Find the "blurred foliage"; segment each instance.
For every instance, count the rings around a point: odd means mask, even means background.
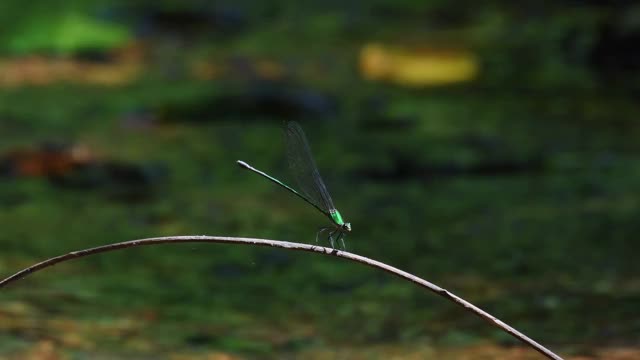
[[[21,27],[14,29],[14,33],[8,36],[7,49],[10,53],[21,54],[43,51],[52,52],[58,54],[67,54],[84,50],[102,50],[122,46],[132,38],[125,27],[96,21],[92,18],[80,13],[65,13],[60,16],[52,18],[50,14],[35,18]]]
[[[39,260],[71,250],[144,237],[185,234],[208,234],[261,237],[312,242],[323,217],[271,184],[236,168],[238,158],[288,181],[280,123],[284,118],[301,120],[335,202],[355,230],[347,239],[347,249],[403,268],[447,288],[481,306],[543,344],[551,343],[576,354],[598,354],[593,345],[637,344],[639,290],[635,260],[640,194],[638,71],[632,44],[639,31],[635,4],[618,8],[602,3],[472,2],[419,1],[293,2],[140,2],[97,1],[31,2],[28,11],[20,1],[3,1],[0,10],[0,85],[0,177],[0,268],[5,275]],[[490,339],[506,346],[514,342],[454,305],[370,269],[305,254],[218,245],[168,246],[115,252],[64,264],[1,291],[0,354],[56,353],[58,346],[87,357],[104,351],[124,358],[180,351],[278,358],[276,354],[335,357],[336,352],[372,357],[404,348],[434,357],[441,345],[459,347]],[[424,49],[450,50],[478,72],[442,86],[406,87],[386,71],[387,82],[370,82],[358,67],[362,51],[369,44],[383,44],[399,65],[410,61],[422,76]],[[88,148],[88,159],[27,176],[15,171],[17,161],[34,160],[46,150]],[[479,344],[468,350],[477,356],[501,351]],[[517,358],[518,348],[501,348],[504,357]],[[458,68],[444,56],[443,69]],[[57,170],[73,169],[61,179]]]

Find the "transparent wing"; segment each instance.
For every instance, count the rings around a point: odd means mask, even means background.
[[[285,124],[287,156],[290,169],[300,189],[311,201],[315,202],[317,206],[325,211],[329,215],[330,210],[335,209],[332,200],[326,187],[320,175],[315,162],[311,153],[310,147],[303,130],[297,122],[290,121]]]

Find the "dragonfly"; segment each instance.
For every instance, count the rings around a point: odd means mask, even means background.
[[[260,175],[294,194],[315,208],[331,220],[332,225],[320,228],[316,236],[316,243],[320,234],[327,232],[332,249],[336,249],[335,245],[338,241],[345,250],[344,236],[352,231],[351,224],[343,220],[341,213],[337,210],[327,189],[320,175],[305,134],[300,125],[294,121],[286,121],[285,126],[285,137],[287,157],[290,170],[300,189],[299,191],[264,172],[253,167],[241,160],[236,161],[239,166]]]

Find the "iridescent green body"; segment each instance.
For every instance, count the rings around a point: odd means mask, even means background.
[[[330,209],[327,211],[321,208],[316,204],[305,196],[291,187],[277,179],[251,166],[245,162],[238,160],[237,162],[241,167],[256,173],[264,177],[278,185],[286,189],[314,207],[330,219],[334,223],[334,227],[327,228],[323,228],[319,231],[318,235],[324,231],[333,230],[329,232],[329,238],[332,248],[335,248],[333,236],[337,234],[337,240],[341,241],[344,249],[345,247],[343,238],[345,234],[351,232],[351,224],[344,221],[340,213],[337,209]]]
[[[341,241],[343,249],[345,247],[343,238],[345,234],[351,232],[351,227],[350,223],[344,221],[340,213],[335,207],[328,191],[320,176],[304,133],[301,127],[294,121],[286,122],[285,130],[288,160],[290,169],[301,191],[298,191],[277,179],[261,171],[254,168],[242,161],[238,160],[237,163],[242,167],[252,171],[266,178],[289,191],[302,199],[314,207],[326,216],[333,222],[333,226],[322,228],[316,237],[316,242],[318,239],[318,235],[325,231],[329,232],[328,239],[330,240],[332,248],[335,248],[335,240]]]
[[[334,209],[330,211],[331,220],[332,219],[337,225],[341,226],[345,224],[343,219],[340,213],[337,209]]]

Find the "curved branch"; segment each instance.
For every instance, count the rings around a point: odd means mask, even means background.
[[[99,253],[140,246],[156,245],[168,243],[192,243],[196,242],[213,243],[229,243],[246,245],[265,246],[294,250],[314,252],[338,257],[361,263],[374,268],[380,269],[396,276],[412,282],[437,294],[465,308],[524,343],[550,359],[562,360],[562,358],[520,332],[483,310],[454,294],[423,279],[384,263],[351,253],[313,245],[272,240],[251,238],[208,236],[176,236],[172,237],[162,237],[142,239],[122,242],[72,252],[45,260],[22,270],[0,281],[0,288],[25,277],[33,273],[62,262]]]

